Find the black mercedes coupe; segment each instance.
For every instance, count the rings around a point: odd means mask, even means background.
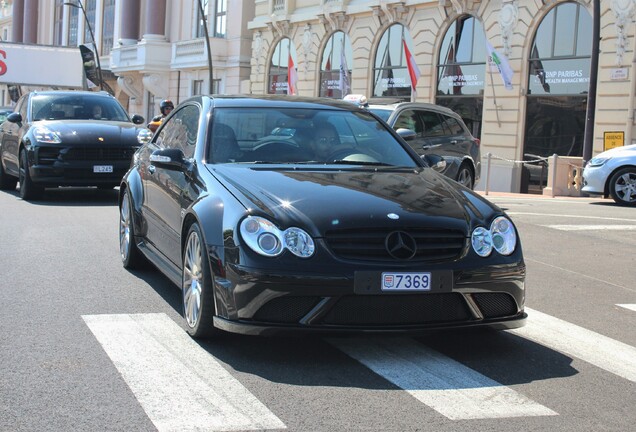
[[[525,322],[524,302],[526,269],[516,228],[504,211],[469,189],[438,173],[439,161],[419,156],[385,123],[373,113],[342,101],[273,95],[269,96],[197,96],[178,105],[150,140],[136,152],[133,165],[120,184],[120,252],[124,267],[131,269],[150,261],[182,290],[184,326],[192,337],[210,337],[222,332],[263,335],[299,331],[342,332],[418,332],[433,329],[486,326],[499,329],[521,327]]]
[[[133,153],[141,146],[137,135],[143,129],[144,118],[138,115],[130,117],[117,99],[105,92],[71,91],[51,91],[36,91],[25,94],[18,101],[15,109],[0,126],[0,189],[13,190],[18,182],[20,195],[25,200],[38,198],[46,187],[71,186],[96,186],[100,188],[112,188],[118,186],[123,176],[131,166]]]

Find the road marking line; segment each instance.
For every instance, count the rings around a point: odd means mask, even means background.
[[[328,339],[329,342],[379,375],[391,382],[449,419],[454,420],[556,415],[557,413],[535,402],[507,387],[445,356],[410,339],[400,338],[364,340],[366,339]]]
[[[627,230],[636,230],[636,225],[540,225],[542,226],[554,229],[566,231],[589,231],[618,230],[622,231]]]
[[[636,222],[634,219],[618,218],[606,217],[594,216],[576,215],[554,214],[537,213],[527,212],[505,212],[509,215],[521,215],[540,216],[561,217],[571,219],[595,219],[613,221]]]
[[[634,311],[636,311],[636,304],[617,304],[617,306],[628,309]]]
[[[118,315],[86,315],[82,317],[116,367],[151,420],[159,431],[222,431],[279,429],[287,427],[207,352],[198,345],[175,323],[166,314],[122,314]]]
[[[575,271],[561,267],[537,260],[529,258],[525,258],[526,261],[530,261],[562,271],[570,273],[595,281],[608,285],[627,290],[636,292],[636,289],[612,283],[611,282],[596,278],[595,277],[583,274],[578,271]]]
[[[526,308],[528,315],[526,326],[508,331],[515,334],[566,354],[580,359],[633,382],[636,382],[636,348],[626,344],[562,320],[532,309]]]

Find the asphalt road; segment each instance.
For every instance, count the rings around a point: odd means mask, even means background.
[[[71,189],[49,191],[42,202],[22,202],[16,192],[0,191],[0,431],[127,431],[212,430],[367,431],[632,431],[636,422],[636,208],[617,207],[610,200],[545,198],[490,194],[488,198],[507,210],[519,228],[528,268],[527,289],[528,325],[520,330],[501,332],[447,332],[418,338],[285,338],[227,337],[215,342],[195,343],[181,329],[179,291],[166,279],[150,269],[132,273],[121,267],[118,251],[117,191]]]

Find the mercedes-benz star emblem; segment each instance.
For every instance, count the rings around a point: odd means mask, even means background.
[[[386,236],[385,243],[386,249],[390,256],[396,259],[407,260],[412,258],[415,256],[417,249],[416,243],[413,237],[407,233],[402,231],[393,231]]]

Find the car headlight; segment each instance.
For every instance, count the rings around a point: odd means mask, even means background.
[[[503,216],[501,216],[494,219],[489,230],[483,227],[479,227],[474,230],[471,237],[471,242],[473,249],[479,256],[488,257],[494,248],[500,255],[509,255],[513,253],[516,247],[517,241],[517,237],[515,229],[511,221]]]
[[[509,255],[513,253],[515,249],[517,241],[516,233],[513,225],[510,220],[502,216],[496,218],[491,225],[490,231],[494,248],[502,255]]]
[[[266,219],[254,216],[249,216],[242,221],[240,225],[240,233],[246,244],[254,251],[262,255],[270,257],[278,256],[286,249],[298,257],[305,258],[312,256],[315,250],[315,245],[313,240],[309,234],[300,228],[292,227],[282,231],[276,227],[273,223]]]
[[[492,237],[490,231],[482,227],[477,227],[473,232],[471,238],[471,242],[473,249],[479,256],[486,257],[492,252],[493,246]]]
[[[45,127],[40,126],[35,128],[33,133],[35,138],[38,142],[45,143],[61,143],[61,139],[56,131],[55,133],[49,129]]]
[[[602,157],[594,157],[596,158],[592,158],[588,163],[588,165],[592,167],[601,166],[605,164],[609,159],[610,158]]]

